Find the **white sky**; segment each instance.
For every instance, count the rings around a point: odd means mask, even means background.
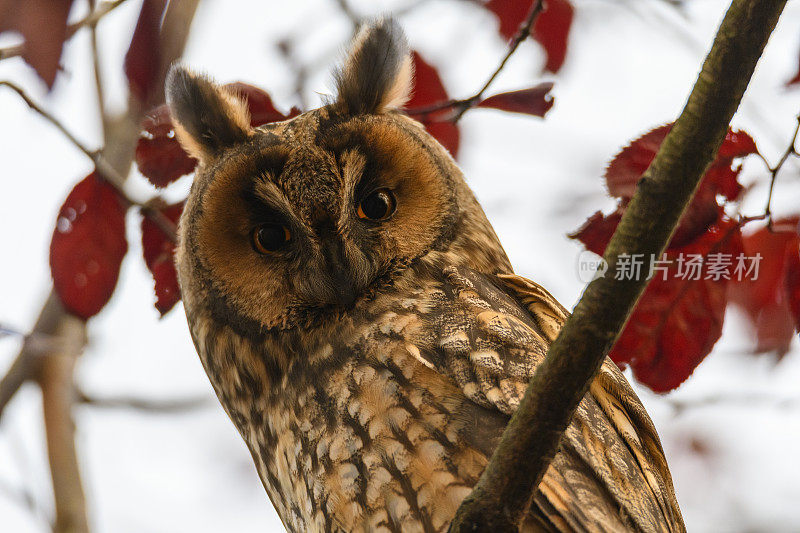
[[[554,79],[556,104],[545,121],[488,110],[469,112],[462,122],[461,163],[519,273],[543,284],[570,308],[583,289],[575,269],[580,246],[564,237],[596,210],[611,208],[600,178],[606,163],[628,141],[678,115],[727,3],[723,0],[689,0],[685,18],[658,0],[575,0],[576,14],[565,68]],[[208,396],[209,406],[185,415],[150,415],[129,411],[79,407],[76,411],[79,445],[92,525],[97,532],[276,531],[281,527],[257,478],[246,448],[217,404],[191,344],[180,306],[161,321],[152,305],[151,280],[141,258],[137,215],[129,216],[130,248],[114,300],[89,326],[90,345],[80,363],[78,379],[84,389],[96,395],[132,395],[151,399]],[[729,312],[722,342],[683,387],[668,397],[640,391],[662,436],[689,531],[800,531],[800,461],[796,449],[800,434],[800,351],[795,339],[792,351],[780,363],[771,356],[749,356],[748,330]],[[0,322],[29,329],[49,289],[48,245],[58,207],[75,182],[90,172],[91,163],[9,91],[0,91],[0,152],[4,195],[0,195],[0,242],[4,251],[0,281]],[[266,88],[284,110],[295,103],[290,72],[273,45],[281,38],[298,38],[301,58],[316,66],[305,96],[314,106],[329,88],[329,67],[350,34],[349,24],[332,1],[279,2],[203,0],[195,21],[184,62],[225,82],[239,80]],[[412,43],[440,72],[451,96],[471,95],[493,69],[505,50],[492,16],[470,2],[432,0],[400,19]],[[52,509],[38,392],[29,385],[7,409],[0,424],[0,531],[45,532]],[[791,135],[800,103],[800,90],[785,90],[782,83],[794,74],[800,50],[800,5],[790,2],[761,62],[734,124],[751,132],[767,157],[774,162]],[[69,42],[62,61],[66,67],[51,95],[19,59],[0,62],[0,79],[16,80],[92,147],[100,141],[86,32]],[[108,105],[118,108],[127,98],[121,64],[141,2],[130,0],[103,21],[100,32]],[[491,91],[522,88],[539,83],[543,55],[535,44],[526,42],[516,54]],[[780,177],[774,203],[777,214],[795,212],[800,202],[797,161]],[[756,162],[746,164],[742,181],[757,184],[744,207],[746,214],[760,213],[765,195],[763,167]],[[410,2],[353,2],[362,14],[379,14]],[[0,370],[10,363],[19,346],[14,340],[0,341]],[[37,515],[5,493],[22,490],[32,495],[39,508]],[[671,404],[718,397],[723,400],[677,413]],[[131,177],[130,194],[143,198],[152,193],[140,176]],[[174,199],[186,193],[188,178],[168,191]],[[86,8],[78,1],[72,19]]]

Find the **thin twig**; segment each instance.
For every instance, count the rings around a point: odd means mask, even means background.
[[[77,359],[73,357],[48,357],[43,360],[39,378],[42,394],[45,431],[50,465],[56,511],[56,519],[53,528],[53,533],[85,533],[89,531],[85,500],[75,442],[75,427],[72,416],[72,406],[74,398],[73,373]],[[58,334],[64,337],[85,335],[84,322],[76,317],[71,317],[62,321],[58,329]]]
[[[143,398],[129,397],[111,397],[103,398],[91,395],[79,390],[77,394],[77,401],[92,407],[119,409],[129,409],[156,414],[163,414],[182,413],[192,411],[213,405],[213,402],[206,396],[194,398],[178,399],[172,400],[152,400]]]
[[[0,493],[6,496],[8,500],[13,501],[47,525],[49,530],[50,521],[47,515],[32,493],[24,487],[15,487],[0,478]]]
[[[361,25],[362,17],[355,12],[349,4],[348,0],[336,0],[336,2],[343,14],[348,18],[351,23],[353,27],[353,31],[357,31],[358,26]]]
[[[782,408],[793,408],[800,405],[800,397],[785,397],[783,398],[768,394],[720,394],[713,395],[694,399],[688,399],[666,398],[666,403],[674,409],[673,414],[676,416],[683,414],[687,410],[699,409],[708,407],[727,406],[736,406],[737,408],[767,404],[773,404],[777,407]]]
[[[532,28],[538,16],[544,9],[544,0],[536,0],[529,13],[510,43],[506,53],[499,64],[480,89],[470,97],[462,99],[455,99],[438,103],[424,107],[407,109],[406,111],[409,115],[424,118],[432,114],[449,109],[453,110],[453,114],[442,120],[457,123],[465,113],[480,102],[483,96],[505,67],[510,58],[516,51],[522,42],[530,36]]]
[[[295,47],[290,38],[277,43],[277,47],[286,64],[292,72],[294,79],[293,88],[301,109],[308,109],[308,103],[305,95],[305,91],[309,75],[309,71],[308,67],[300,63],[295,56]]]
[[[138,206],[143,214],[152,220],[165,234],[173,242],[177,242],[177,233],[175,224],[159,210],[152,207],[153,200],[143,202],[132,199],[124,190],[125,177],[120,174],[103,156],[101,151],[90,149],[73,135],[59,120],[32,100],[22,88],[9,81],[0,81],[0,86],[6,86],[13,90],[24,100],[27,105],[59,130],[71,143],[92,160],[99,175],[117,191],[121,198],[130,205]]]
[[[774,188],[778,174],[790,156],[794,156],[798,155],[796,148],[796,143],[800,129],[800,114],[797,114],[795,128],[789,144],[779,160],[775,166],[771,166],[762,155],[761,157],[770,172],[770,180],[768,193],[764,216],[767,220],[767,226],[770,231],[772,230],[773,221],[771,207],[771,203],[773,196]]]
[[[102,80],[102,74],[100,65],[97,32],[97,20],[89,24],[90,31],[91,51],[98,109],[101,120],[102,130],[102,134],[104,139],[108,128],[108,118],[106,110],[104,94],[104,88]],[[91,13],[95,12],[96,4],[96,0],[88,0]]]
[[[106,15],[127,0],[116,0],[101,3],[98,7],[90,12],[87,16],[80,20],[67,26],[65,37],[65,42],[72,37],[83,27],[93,27]],[[25,46],[25,42],[3,48],[0,48],[0,60],[18,56],[24,52]]]

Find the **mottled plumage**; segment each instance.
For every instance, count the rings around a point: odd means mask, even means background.
[[[189,325],[200,357],[221,402],[250,449],[262,481],[286,528],[292,531],[445,531],[459,504],[478,479],[526,385],[568,314],[545,289],[516,275],[487,219],[449,154],[418,125],[397,109],[406,100],[411,74],[402,33],[393,22],[383,21],[362,32],[337,79],[339,96],[327,106],[284,122],[250,130],[240,102],[207,79],[176,67],[168,80],[168,97],[180,142],[202,161],[180,224],[179,273]],[[522,529],[534,531],[684,531],[668,470],[654,426],[622,375],[608,360],[578,409],[558,453],[536,493]]]

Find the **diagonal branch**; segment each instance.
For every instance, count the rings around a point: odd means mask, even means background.
[[[736,111],[765,45],[787,0],[733,0],[684,109],[642,179],[604,255],[612,275],[597,278],[591,282],[534,376],[518,409],[512,417],[489,463],[471,494],[464,500],[451,525],[450,532],[516,530],[528,508],[531,497],[556,453],[563,433],[647,284],[645,279],[617,280],[613,277],[620,254],[642,254],[644,258],[660,257],[703,174],[721,145],[731,119]]]
[[[424,107],[407,109],[406,113],[416,118],[424,119],[431,114],[446,110],[452,110],[452,115],[445,120],[455,123],[470,109],[480,103],[483,96],[502,71],[509,60],[521,44],[530,36],[533,26],[539,15],[544,9],[544,0],[537,0],[532,6],[526,18],[510,42],[506,53],[494,71],[478,91],[471,96],[461,99],[444,101]]]
[[[141,202],[131,198],[124,189],[125,178],[105,159],[101,151],[90,149],[79,140],[55,117],[40,106],[29,97],[22,88],[11,82],[0,80],[0,86],[6,86],[18,94],[28,106],[57,128],[71,143],[92,160],[99,174],[104,180],[115,188],[121,199],[129,205],[135,205],[139,207],[143,214],[152,220],[173,242],[177,242],[177,233],[175,224],[159,210],[153,207],[157,203],[152,200],[145,202]]]

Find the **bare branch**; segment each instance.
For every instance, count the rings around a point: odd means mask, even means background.
[[[797,156],[796,143],[800,129],[800,113],[796,118],[796,123],[793,135],[788,146],[775,166],[770,166],[766,160],[764,161],[768,168],[770,173],[770,181],[767,200],[765,208],[764,215],[767,220],[768,228],[772,229],[773,219],[772,220],[771,204],[776,180],[778,174],[790,156]]]
[[[530,383],[519,407],[512,417],[490,461],[472,492],[458,510],[450,528],[454,532],[515,530],[527,511],[530,499],[557,451],[565,429],[647,284],[645,279],[615,279],[613,275],[599,277],[590,283]],[[643,177],[604,254],[610,272],[615,272],[620,254],[640,254],[645,258],[661,256],[704,173],[719,149],[765,45],[787,0],[733,0],[721,26],[686,105]]]
[[[78,401],[92,407],[118,409],[128,409],[140,411],[153,414],[167,414],[182,413],[196,410],[207,407],[214,404],[209,397],[204,396],[202,397],[168,400],[152,400],[143,398],[129,397],[109,397],[103,398],[90,395],[82,391],[78,391]]]
[[[441,111],[452,110],[453,114],[441,121],[458,122],[464,113],[479,103],[486,92],[505,67],[507,63],[522,42],[530,36],[531,30],[537,18],[544,8],[544,0],[537,0],[532,6],[529,13],[510,43],[507,51],[497,67],[479,90],[468,98],[437,103],[427,107],[406,109],[407,114],[418,118],[422,118]]]
[[[72,406],[74,398],[73,381],[73,371],[76,361],[75,357],[48,357],[43,360],[39,378],[42,394],[44,421],[56,511],[56,519],[53,529],[54,533],[89,533],[84,492],[82,485],[74,437],[75,429],[72,417]],[[85,335],[84,322],[74,316],[61,321],[58,334],[66,337]]]
[[[97,20],[89,25],[93,68],[98,108],[101,119],[103,136],[108,127],[108,118],[105,104],[104,89],[100,64],[97,34]],[[90,12],[94,13],[96,9],[96,0],[89,0]]]

